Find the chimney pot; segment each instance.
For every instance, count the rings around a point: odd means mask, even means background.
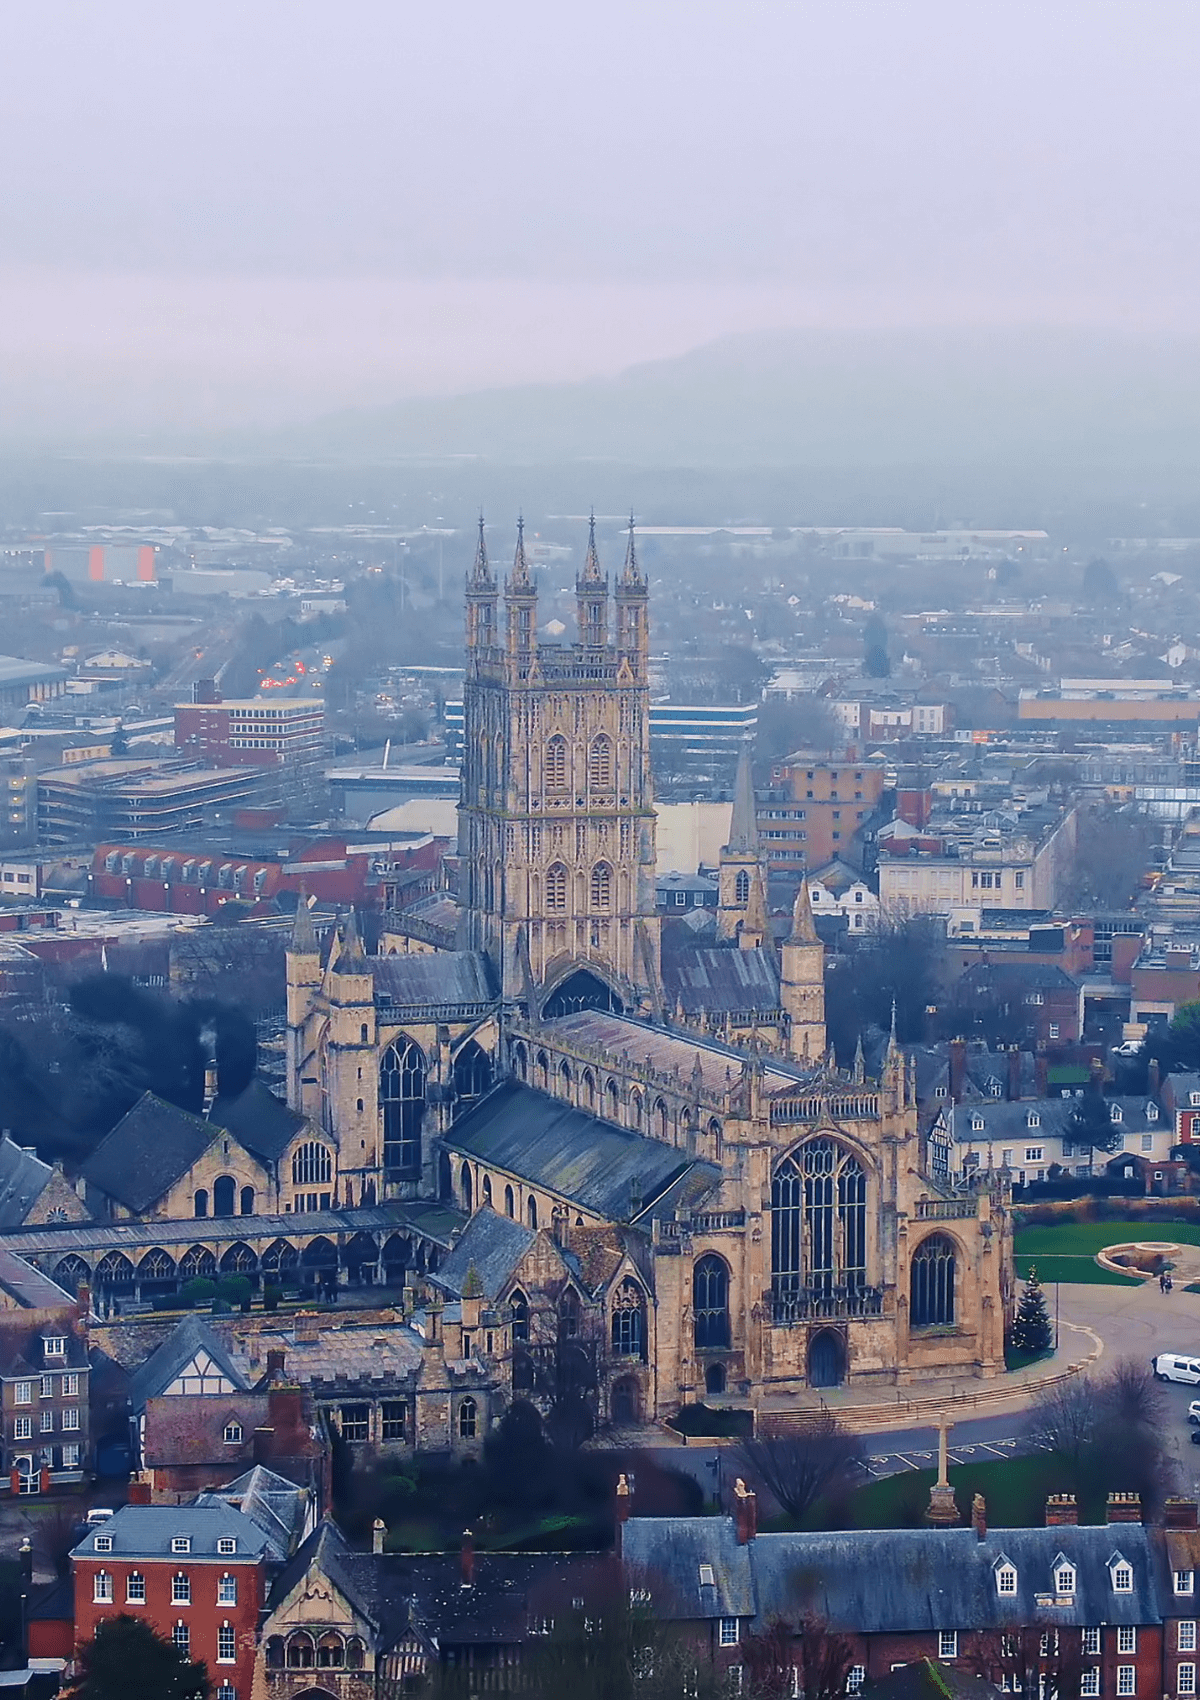
[[[372,1554],[382,1554],[384,1550],[386,1533],[386,1525],[382,1519],[377,1517],[374,1521],[372,1527]]]
[[[286,1350],[278,1348],[270,1348],[267,1353],[266,1367],[268,1377],[282,1376],[285,1372],[286,1364]]]
[[[1078,1511],[1076,1499],[1073,1494],[1048,1495],[1045,1506],[1045,1526],[1073,1526],[1078,1524]]]
[[[984,1497],[977,1492],[972,1499],[971,1521],[978,1540],[983,1541],[987,1534],[987,1524],[986,1503]]]

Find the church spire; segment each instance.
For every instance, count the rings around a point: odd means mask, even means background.
[[[589,515],[589,539],[582,581],[586,583],[608,583],[601,572],[596,543],[594,508]]]
[[[629,520],[627,549],[621,579],[621,587],[645,590],[646,585],[637,561],[635,534],[635,516],[631,511]]]
[[[530,658],[536,646],[536,622],[537,588],[530,574],[525,550],[523,516],[519,516],[517,539],[512,573],[506,585],[505,596],[508,650],[511,657]]]
[[[519,515],[517,525],[517,539],[514,556],[513,570],[510,585],[512,589],[531,587],[532,583],[529,572],[525,549],[523,515]]]
[[[727,848],[732,851],[758,851],[759,846],[751,758],[748,743],[744,743],[739,753],[736,772],[730,834]]]
[[[807,876],[802,879],[793,907],[792,928],[788,943],[800,944],[819,944],[820,940],[814,922]]]
[[[318,945],[309,907],[307,892],[302,888],[299,895],[291,937],[288,947],[288,953],[296,955],[315,955],[318,951]]]
[[[481,510],[478,521],[478,542],[472,570],[469,581],[469,588],[476,590],[495,590],[496,582],[488,557],[485,538],[485,519]]]
[[[478,524],[478,544],[472,569],[467,578],[466,596],[467,618],[467,649],[472,652],[490,649],[496,643],[498,586],[487,555],[484,517],[481,511]]]
[[[617,582],[615,597],[617,633],[617,647],[636,678],[645,680],[648,670],[648,587],[637,563],[634,516],[631,512],[627,548],[623,570]]]
[[[583,572],[576,579],[578,640],[588,648],[602,648],[608,642],[608,578],[601,570],[595,538],[595,518],[593,509],[589,521],[589,540]]]

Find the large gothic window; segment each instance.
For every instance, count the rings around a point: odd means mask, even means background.
[[[735,882],[735,902],[740,905],[748,904],[750,892],[750,875],[743,869],[738,872]]]
[[[693,1303],[695,1344],[697,1348],[726,1348],[730,1345],[729,1282],[728,1269],[723,1259],[714,1254],[707,1254],[696,1262],[693,1274]]]
[[[594,911],[607,912],[611,905],[612,871],[607,863],[600,863],[593,868],[591,879],[591,906]]]
[[[566,911],[568,875],[565,866],[560,863],[554,863],[547,871],[545,882],[545,907],[548,913],[562,913]]]
[[[544,779],[545,789],[552,791],[564,791],[567,787],[567,744],[564,737],[557,735],[549,739],[545,747],[544,764]]]
[[[772,1260],[774,1292],[778,1298],[808,1290],[816,1294],[831,1294],[835,1288],[858,1290],[866,1283],[866,1175],[855,1157],[829,1138],[816,1138],[782,1163],[775,1175],[772,1192]]]
[[[413,1173],[420,1168],[421,1146],[420,1135],[424,1109],[426,1065],[423,1053],[413,1040],[400,1039],[387,1049],[380,1063],[379,1098],[383,1114],[384,1166],[387,1172]]]
[[[317,1142],[309,1142],[295,1149],[292,1161],[292,1185],[330,1185],[332,1178],[332,1157],[328,1148]]]
[[[617,1355],[645,1358],[645,1315],[644,1300],[641,1290],[632,1279],[626,1277],[613,1300],[611,1332],[613,1353]]]
[[[454,1119],[467,1112],[477,1100],[485,1095],[490,1088],[492,1076],[491,1060],[475,1040],[468,1040],[459,1050],[454,1060],[453,1073],[455,1092]]]
[[[612,789],[612,743],[606,735],[600,734],[591,744],[589,755],[589,781],[591,789],[604,791]]]
[[[911,1268],[910,1324],[914,1327],[931,1326],[952,1326],[955,1320],[955,1284],[956,1262],[953,1244],[945,1235],[935,1234],[924,1240],[913,1256]]]

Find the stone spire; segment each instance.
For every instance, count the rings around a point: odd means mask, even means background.
[[[510,657],[528,659],[534,652],[536,645],[537,588],[530,574],[525,551],[523,517],[519,517],[517,538],[512,572],[505,587],[507,642]]]
[[[488,558],[485,537],[485,519],[481,511],[478,522],[478,543],[471,574],[468,583],[470,589],[495,590],[496,580]]]
[[[588,648],[601,648],[608,642],[608,578],[601,570],[595,538],[594,510],[589,519],[589,542],[583,571],[576,579],[578,640]]]
[[[340,931],[340,948],[334,962],[334,971],[338,973],[363,973],[367,967],[366,957],[359,934],[354,910],[351,906],[345,926]]]
[[[485,538],[485,522],[481,512],[479,519],[479,536],[473,568],[467,578],[466,595],[467,627],[466,641],[468,650],[472,652],[489,649],[496,643],[498,590],[496,579],[488,559]]]
[[[515,589],[532,587],[525,549],[523,515],[519,515],[517,525],[517,538],[514,555],[513,571],[510,580],[510,588]]]
[[[589,515],[589,540],[581,582],[596,584],[607,584],[606,576],[601,571],[596,543],[594,508]]]
[[[293,927],[287,952],[296,955],[317,955],[318,945],[310,911],[306,891],[302,888],[298,898]]]
[[[791,933],[781,950],[780,999],[790,1021],[789,1048],[793,1057],[816,1063],[827,1047],[824,995],[824,950],[812,916],[807,881],[802,881],[794,904]]]
[[[631,511],[629,522],[627,549],[620,583],[623,588],[646,590],[646,581],[640,570],[637,559],[635,537],[635,517]]]
[[[816,945],[821,942],[815,927],[807,878],[802,879],[793,907],[792,928],[788,943]]]
[[[763,870],[760,864],[752,873],[750,893],[738,940],[741,949],[758,949],[770,946],[771,936]]]
[[[743,744],[738,756],[728,849],[732,851],[752,851],[757,854],[759,848],[750,746],[748,742]]]

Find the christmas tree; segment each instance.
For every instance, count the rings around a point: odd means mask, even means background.
[[[1024,1353],[1037,1354],[1049,1351],[1052,1341],[1052,1331],[1044,1294],[1037,1280],[1035,1267],[1031,1265],[1012,1328],[1011,1341],[1013,1348]]]

